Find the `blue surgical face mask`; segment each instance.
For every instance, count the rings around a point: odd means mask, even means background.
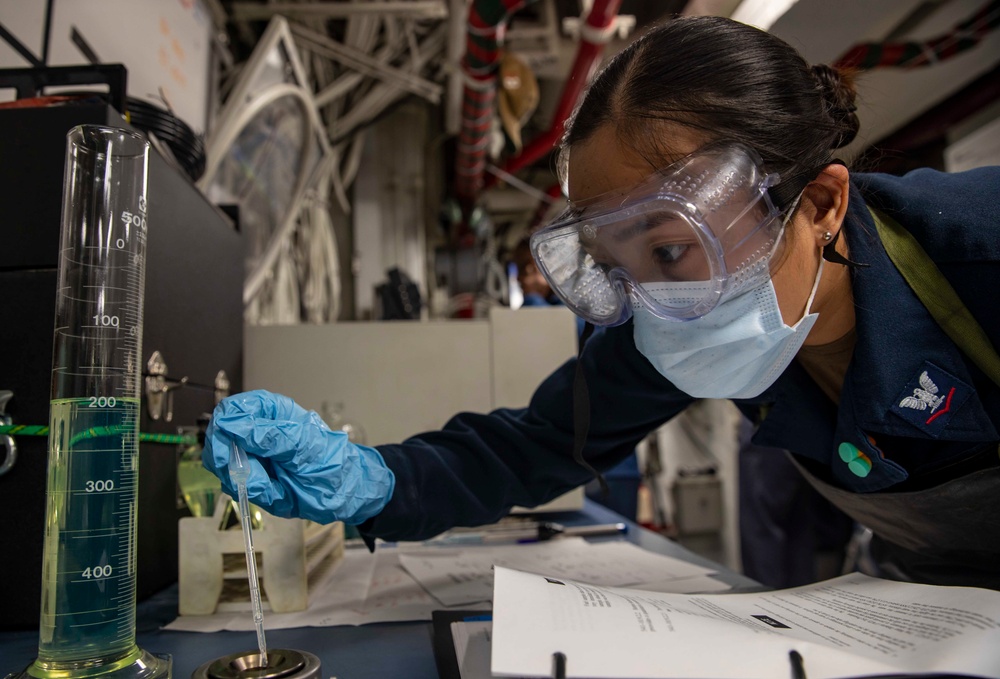
[[[687,394],[700,398],[753,398],[766,390],[786,368],[801,346],[819,315],[810,311],[823,268],[821,260],[803,318],[793,326],[786,325],[782,319],[774,287],[770,279],[761,286],[723,302],[703,317],[684,322],[664,320],[638,306],[634,309],[634,339],[638,349],[662,375]],[[661,283],[646,287],[646,291],[662,304],[670,305],[687,296],[686,287],[697,283]]]

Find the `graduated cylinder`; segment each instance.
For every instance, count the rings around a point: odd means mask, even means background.
[[[170,674],[170,660],[153,656],[135,646],[136,550],[136,510],[142,325],[147,218],[148,144],[142,137],[128,130],[81,125],[68,133],[59,257],[51,399],[46,521],[43,560],[41,615],[38,658],[25,673],[45,679],[101,676],[130,677],[164,677]]]

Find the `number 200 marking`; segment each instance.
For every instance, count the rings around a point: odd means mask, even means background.
[[[116,404],[116,399],[113,397],[98,397],[92,396],[90,399],[89,408],[103,408],[108,407],[113,408]]]

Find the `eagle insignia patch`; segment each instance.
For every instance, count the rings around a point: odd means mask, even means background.
[[[949,373],[929,362],[925,362],[923,370],[912,380],[906,386],[896,399],[890,410],[932,436],[937,437],[947,426],[952,414],[962,406],[972,392],[971,387]]]

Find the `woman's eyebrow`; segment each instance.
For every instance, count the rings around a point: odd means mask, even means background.
[[[658,213],[651,214],[647,213],[638,217],[625,228],[614,234],[613,239],[616,243],[629,240],[653,228],[657,227],[664,226],[666,220],[660,219],[655,219]]]
[[[625,228],[614,234],[613,239],[616,243],[629,240],[652,228],[655,224],[650,221],[647,215],[642,215],[634,220]]]

